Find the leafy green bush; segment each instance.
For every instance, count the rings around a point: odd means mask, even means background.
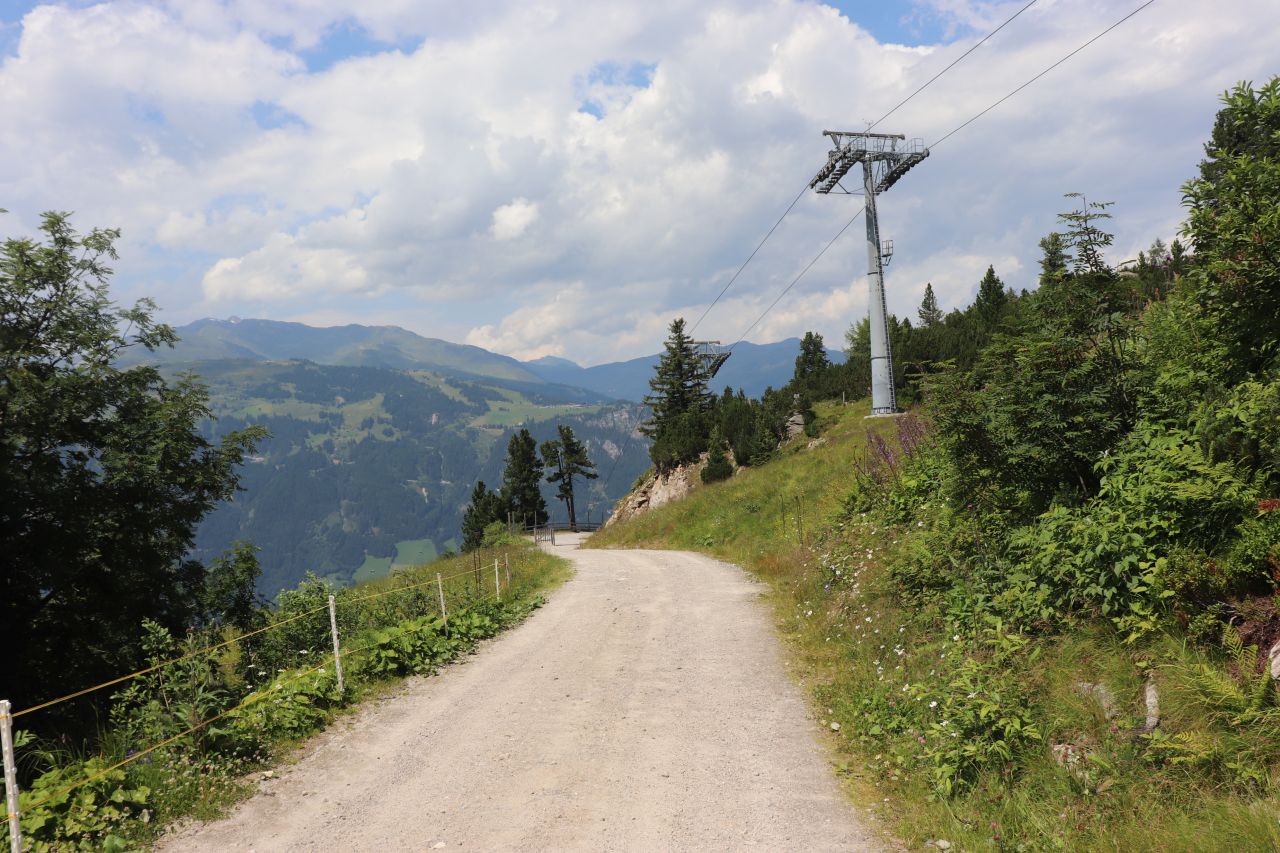
[[[123,769],[108,770],[110,764],[106,758],[94,758],[89,760],[51,768],[34,780],[29,789],[21,792],[19,802],[24,843],[35,853],[56,853],[69,850],[83,851],[128,850],[121,834],[129,820],[143,815],[151,795],[149,788],[129,785]],[[62,790],[67,787],[91,779],[70,791]]]
[[[380,677],[427,673],[453,656],[461,646],[461,639],[445,637],[444,621],[438,617],[429,616],[407,621],[374,633],[373,638],[374,645],[369,653],[367,665],[369,672]]]
[[[480,546],[486,548],[509,546],[518,544],[522,541],[521,537],[510,532],[506,523],[502,521],[494,521],[487,525],[484,529]]]
[[[341,704],[342,698],[337,694],[336,673],[328,666],[313,672],[285,671],[280,673],[267,685],[244,697],[240,708],[227,715],[218,732],[224,731],[240,743],[246,742],[264,746],[273,742],[295,740],[321,728],[331,710]]]
[[[1007,654],[985,662],[971,656],[963,658],[947,682],[944,697],[937,705],[938,718],[929,725],[925,740],[925,757],[931,765],[934,785],[942,795],[952,796],[974,781],[982,771],[1016,765],[1021,753],[1041,741],[1041,733],[1029,714],[1030,701],[1025,689],[1010,667]],[[1003,642],[1012,643],[1019,638],[1005,636]],[[1019,640],[1013,647],[1020,650],[1026,640]]]

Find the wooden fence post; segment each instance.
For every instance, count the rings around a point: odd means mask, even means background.
[[[0,746],[2,746],[10,844],[12,853],[22,853],[22,844],[19,811],[19,797],[12,731],[12,715],[10,700],[0,700]]]
[[[441,574],[437,572],[437,581],[440,607],[446,631],[448,630],[448,621],[446,605],[442,582]]]
[[[345,687],[340,652],[339,637],[336,620],[336,602],[334,594],[329,594],[328,599],[329,612],[331,627],[331,631],[335,662],[335,669],[338,692],[340,696],[344,693]]]

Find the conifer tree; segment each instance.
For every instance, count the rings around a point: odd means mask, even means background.
[[[944,315],[939,306],[934,292],[931,283],[927,283],[925,293],[917,314],[924,328],[930,328],[941,323]]]
[[[571,530],[577,531],[574,478],[579,477],[590,480],[598,477],[594,464],[588,457],[585,446],[576,438],[571,427],[564,425],[558,425],[558,439],[544,442],[540,448],[544,467],[548,472],[547,482],[559,483],[557,497],[566,505]]]
[[[823,339],[821,335],[813,332],[807,332],[802,339],[800,346],[800,352],[796,359],[793,383],[801,384],[821,376],[831,365],[826,353]]]
[[[544,524],[548,519],[546,505],[540,491],[540,485],[543,469],[537,454],[537,444],[527,429],[522,428],[510,438],[504,471],[501,498],[502,502],[521,524]]]
[[[973,307],[976,314],[987,328],[995,326],[1008,300],[1008,295],[1005,290],[1003,282],[996,276],[993,266],[989,267],[980,283]]]
[[[1042,257],[1040,261],[1040,285],[1044,286],[1047,282],[1060,279],[1068,274],[1068,258],[1065,243],[1061,234],[1056,232],[1052,232],[1039,241],[1039,245],[1042,251]]]
[[[473,550],[481,545],[485,528],[494,521],[505,521],[507,507],[499,493],[488,489],[484,481],[478,481],[472,493],[470,503],[464,512],[462,525],[463,551]]]
[[[725,442],[718,428],[712,430],[710,439],[708,460],[700,475],[704,484],[725,480],[732,476],[733,468],[724,451]]]
[[[652,394],[644,398],[652,413],[640,429],[643,434],[653,439],[650,455],[659,471],[665,472],[676,466],[694,459],[706,448],[707,440],[706,414],[711,407],[712,397],[707,387],[707,377],[692,340],[686,332],[684,318],[678,318],[670,325],[670,333],[650,384]]]

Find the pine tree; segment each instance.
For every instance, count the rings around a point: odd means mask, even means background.
[[[577,531],[574,478],[579,477],[590,480],[598,477],[594,464],[588,457],[585,446],[578,440],[568,425],[558,425],[558,439],[542,443],[541,452],[544,468],[550,472],[547,477],[548,482],[559,483],[557,497],[566,505],[571,530]]]
[[[518,522],[522,524],[544,524],[549,518],[544,500],[539,490],[543,469],[537,454],[537,444],[527,429],[522,428],[511,437],[504,469],[501,499],[509,511],[513,512]]]
[[[821,376],[831,365],[826,353],[823,339],[821,335],[813,332],[807,332],[802,339],[800,346],[800,352],[796,359],[793,380],[793,384],[803,384]]]
[[[684,318],[678,318],[670,325],[670,333],[650,384],[652,393],[644,399],[652,414],[639,430],[653,440],[649,453],[659,471],[667,471],[680,464],[696,459],[706,446],[707,440],[706,414],[711,407],[712,397],[707,387],[707,377],[692,340],[686,333]]]
[[[1068,274],[1068,256],[1062,234],[1052,231],[1038,242],[1042,252],[1040,263],[1041,272],[1039,282],[1042,287],[1048,282],[1061,279]]]
[[[973,307],[976,314],[987,328],[995,327],[1008,300],[1008,296],[1003,283],[995,274],[993,266],[989,266],[987,271],[980,283]]]
[[[931,283],[927,283],[923,299],[917,314],[924,328],[930,328],[941,323],[944,316],[939,306]]]
[[[494,521],[505,521],[507,507],[499,493],[489,490],[483,481],[478,481],[473,490],[470,503],[464,512],[462,526],[463,550],[468,551],[481,546],[485,528]]]
[[[713,429],[710,440],[708,460],[700,475],[704,484],[725,480],[732,476],[733,468],[724,451],[725,442],[719,430]]]

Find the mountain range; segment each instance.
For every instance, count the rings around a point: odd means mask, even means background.
[[[581,403],[599,399],[643,401],[659,354],[587,367],[566,359],[552,356],[524,362],[474,346],[421,336],[398,327],[351,325],[322,328],[289,322],[233,318],[225,320],[203,319],[177,329],[180,341],[176,348],[130,356],[133,361],[151,361],[167,364],[230,359],[258,361],[305,360],[324,365],[375,367],[402,370],[428,369],[450,376],[504,380],[536,394],[541,384],[565,386],[541,391],[563,401],[572,398]],[[714,389],[729,386],[757,397],[769,386],[780,387],[791,378],[800,340],[791,338],[769,344],[739,343],[712,383]],[[833,361],[843,361],[843,354],[838,349],[829,353]]]

